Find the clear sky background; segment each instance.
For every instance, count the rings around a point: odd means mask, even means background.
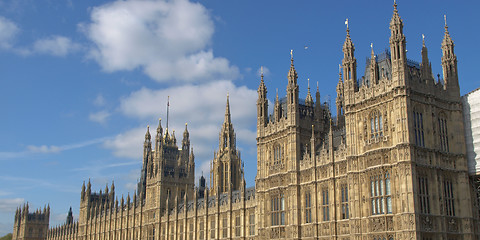
[[[151,125],[153,137],[160,117],[165,128],[167,96],[170,96],[170,131],[177,129],[177,140],[181,141],[184,125],[187,121],[196,160],[196,179],[202,174],[209,177],[209,162],[218,146],[218,137],[225,110],[226,94],[230,94],[232,118],[245,167],[247,186],[253,186],[256,173],[256,102],[260,68],[264,66],[269,99],[273,100],[277,88],[280,96],[285,95],[291,48],[294,52],[295,65],[299,75],[300,97],[306,97],[308,77],[313,91],[318,81],[322,100],[335,104],[335,88],[338,81],[338,66],[342,58],[342,47],[345,37],[345,19],[349,18],[351,37],[355,45],[359,76],[363,76],[366,58],[370,56],[370,42],[377,54],[389,47],[389,23],[393,10],[393,1],[254,1],[250,0],[238,1],[210,0],[206,1],[108,1],[1,0],[0,8],[0,236],[12,231],[15,208],[28,201],[33,209],[49,203],[51,207],[50,226],[63,223],[70,205],[77,219],[82,182],[91,179],[93,190],[98,191],[115,180],[117,196],[134,192],[141,167],[142,144],[147,125]],[[441,43],[444,33],[444,14],[446,14],[450,33],[456,45],[460,86],[462,95],[480,87],[477,70],[479,66],[479,1],[416,1],[398,0],[398,11],[403,20],[409,59],[421,62],[421,42],[424,33],[434,74],[441,73]]]

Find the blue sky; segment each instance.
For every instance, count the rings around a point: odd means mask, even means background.
[[[285,95],[286,77],[290,62],[290,49],[294,50],[295,65],[299,76],[300,96],[305,98],[309,77],[313,89],[318,81],[322,100],[335,103],[335,87],[338,80],[338,66],[342,57],[341,49],[345,38],[345,19],[349,18],[352,39],[355,45],[359,76],[363,75],[366,57],[370,56],[370,42],[377,54],[388,48],[389,28],[393,1],[229,1],[215,0],[190,2],[186,0],[170,1],[104,1],[2,0],[0,6],[0,133],[0,236],[12,231],[15,208],[28,200],[33,209],[49,203],[52,209],[50,226],[62,223],[70,206],[77,218],[82,182],[91,179],[94,190],[100,190],[115,180],[117,195],[132,193],[139,175],[143,138],[148,124],[155,130],[160,117],[165,128],[167,96],[170,96],[170,131],[177,129],[176,135],[179,140],[187,121],[196,158],[197,179],[202,172],[208,177],[208,164],[218,146],[218,135],[223,118],[227,91],[230,96],[232,118],[245,167],[247,186],[253,186],[256,173],[256,100],[260,66],[264,66],[269,99],[273,100],[277,87],[280,96]],[[474,70],[478,68],[479,19],[476,15],[480,5],[479,1],[463,1],[454,4],[450,1],[399,1],[398,7],[407,41],[408,58],[420,62],[421,34],[425,37],[434,74],[440,73],[441,43],[444,32],[443,14],[446,14],[450,33],[456,45],[461,93],[465,94],[480,86],[480,80]]]

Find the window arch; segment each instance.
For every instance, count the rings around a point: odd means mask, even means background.
[[[375,139],[381,137],[383,137],[384,124],[384,120],[382,115],[377,109],[370,114],[370,137],[371,139]]]
[[[447,152],[449,151],[448,131],[447,124],[447,119],[445,114],[444,113],[440,113],[438,119],[438,134],[439,140],[440,150]]]
[[[283,149],[281,145],[279,144],[275,144],[273,150],[273,164],[276,165],[280,165],[282,162],[283,153]]]
[[[414,131],[415,139],[415,143],[416,145],[421,147],[425,147],[424,134],[423,116],[423,112],[419,107],[415,107],[413,113]]]
[[[370,182],[371,188],[370,186],[371,196],[371,205],[372,215],[385,214],[385,213],[389,214],[392,213],[391,187],[390,176],[389,172],[379,175],[375,175],[371,177]]]

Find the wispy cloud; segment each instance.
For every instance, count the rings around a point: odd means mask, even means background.
[[[0,16],[0,48],[5,49],[9,49],[12,47],[13,41],[16,36],[19,32],[20,31],[18,27],[15,23],[10,20]]]
[[[135,165],[139,163],[138,161],[131,161],[127,162],[117,163],[101,165],[94,166],[90,166],[79,168],[72,169],[72,171],[90,171],[95,170],[99,171],[105,169],[113,168],[118,167]]]
[[[45,38],[36,40],[33,45],[32,52],[36,53],[45,54],[62,57],[74,52],[80,50],[81,48],[80,44],[74,42],[69,38],[62,36],[55,35]]]
[[[1,176],[0,177],[0,181],[6,184],[17,184],[21,183],[25,186],[28,186],[28,189],[38,188],[39,187],[43,187],[56,190],[57,191],[65,192],[70,193],[78,193],[77,189],[71,187],[73,186],[62,185],[62,183],[58,183],[58,182],[53,183],[44,179],[35,178],[21,177],[15,176],[3,175]]]
[[[89,120],[95,122],[102,124],[105,124],[108,118],[111,114],[105,110],[103,110],[101,111],[89,114]]]
[[[15,212],[16,208],[25,202],[26,201],[22,198],[13,198],[9,199],[0,199],[0,212],[3,213],[11,213]]]
[[[96,98],[93,100],[93,104],[96,106],[101,107],[105,105],[106,101],[102,94],[98,94]]]
[[[86,147],[91,145],[100,144],[112,138],[109,137],[103,137],[82,142],[65,145],[60,146],[52,145],[42,145],[38,146],[34,145],[28,145],[24,151],[18,152],[0,152],[0,160],[5,160],[9,159],[20,158],[30,156],[36,154],[41,154],[58,153],[64,151],[76,149]]]

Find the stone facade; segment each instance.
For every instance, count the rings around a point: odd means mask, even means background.
[[[92,193],[90,183],[82,189],[79,221],[49,230],[47,239],[95,239],[102,240],[121,239],[201,240],[206,239],[340,239],[344,240],[443,239],[480,239],[479,207],[475,202],[475,189],[468,173],[461,103],[454,46],[446,24],[442,48],[443,81],[433,77],[425,43],[423,43],[421,64],[407,59],[403,22],[399,15],[396,3],[390,25],[390,50],[376,55],[373,49],[364,76],[358,79],[354,45],[348,27],[343,48],[342,70],[337,87],[337,117],[333,119],[328,105],[321,103],[319,89],[312,97],[309,86],[305,101],[299,98],[298,74],[295,69],[293,55],[287,77],[286,95],[283,99],[276,96],[272,114],[268,112],[267,88],[262,75],[258,89],[257,110],[257,174],[254,188],[246,188],[240,156],[236,146],[228,99],[224,122],[219,137],[219,149],[212,163],[210,189],[206,188],[203,176],[197,189],[194,185],[194,155],[190,148],[188,129],[184,131],[181,150],[177,146],[174,133],[170,136],[159,124],[153,150],[149,130],[145,136],[143,168],[138,192],[133,196],[116,200],[113,184],[103,192]]]

